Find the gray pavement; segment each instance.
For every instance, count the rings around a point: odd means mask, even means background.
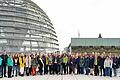
[[[82,75],[44,75],[42,76],[39,75],[35,76],[29,76],[19,77],[21,76],[10,78],[11,79],[5,78],[0,79],[1,80],[120,80],[120,77],[111,77],[113,78],[109,77],[105,77],[101,76],[103,77],[99,76],[98,77],[96,76],[92,76],[88,75],[90,76]]]

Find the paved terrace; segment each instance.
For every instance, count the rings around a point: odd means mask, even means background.
[[[97,76],[92,76],[88,75],[90,76],[84,75],[44,75],[42,76],[39,75],[35,76],[28,76],[20,77],[22,76],[15,77],[8,79],[9,78],[4,78],[0,79],[1,80],[120,80],[120,77],[111,77],[113,78],[109,77]]]

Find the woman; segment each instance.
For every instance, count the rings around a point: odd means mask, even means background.
[[[12,76],[12,72],[13,62],[13,58],[11,53],[7,60],[8,72],[8,78],[11,78]]]
[[[43,69],[43,63],[42,56],[40,54],[38,60],[39,67],[39,71],[40,75],[42,75]]]
[[[13,58],[14,65],[13,66],[13,75],[14,77],[14,72],[16,77],[17,77],[18,70],[19,62],[18,54],[15,54]]]
[[[108,56],[107,56],[104,62],[105,74],[105,76],[110,76],[110,70],[112,67],[112,62]]]
[[[25,62],[24,54],[22,53],[19,58],[20,70],[20,76],[24,76],[24,72]]]
[[[25,60],[27,61],[25,61],[26,65],[26,74],[28,77],[31,73],[31,58],[29,52],[26,56]]]
[[[33,76],[36,75],[36,65],[37,67],[36,56],[34,54],[31,59],[32,67],[32,74]]]

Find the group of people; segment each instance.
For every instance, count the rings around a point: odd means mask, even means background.
[[[70,54],[62,53],[64,54],[54,53],[45,54],[37,53],[31,53],[27,52],[23,53],[11,53],[7,54],[5,49],[4,51],[0,56],[0,78],[5,77],[6,77],[10,78],[16,76],[17,78],[18,74],[20,76],[24,76],[24,75],[28,76],[30,75],[34,76],[38,74],[41,75],[49,74],[51,75],[58,74],[56,75],[71,74],[83,74],[87,75],[102,76],[108,76],[112,77],[113,75],[116,76],[117,76],[117,70],[120,66],[120,56],[114,53],[113,54],[109,53],[93,53],[80,53]]]

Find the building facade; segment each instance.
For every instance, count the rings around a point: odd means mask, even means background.
[[[0,51],[5,50],[7,50],[9,52],[13,52],[26,51],[24,50],[31,51],[45,51],[50,52],[57,51],[59,50],[58,45],[59,47],[58,42],[55,30],[51,21],[44,11],[37,5],[33,2],[30,0],[0,0]]]
[[[71,43],[70,47],[73,53],[74,52],[79,52],[77,53],[82,52],[89,52],[87,53],[91,52],[89,53],[94,52],[98,52],[103,53],[101,52],[112,53],[120,53],[120,38],[71,38]]]

